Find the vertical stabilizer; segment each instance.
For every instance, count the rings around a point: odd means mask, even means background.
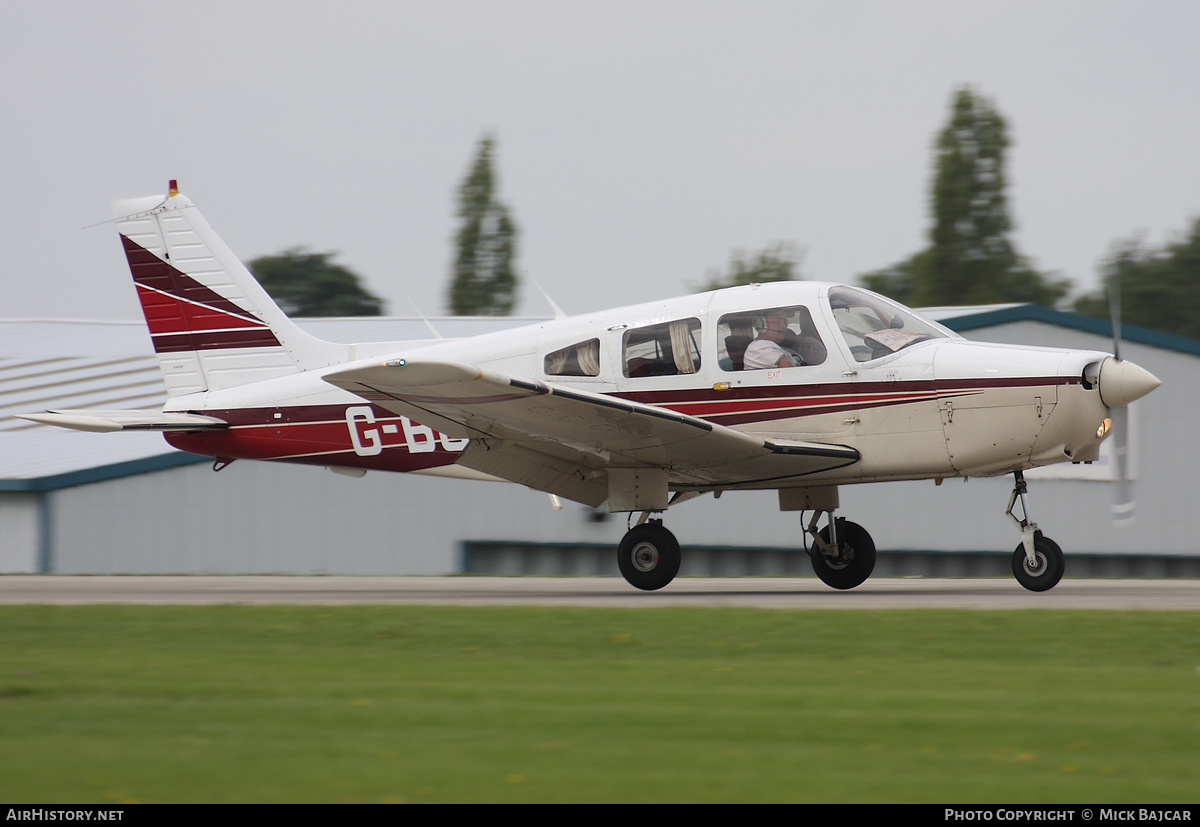
[[[300,330],[273,301],[172,181],[169,195],[115,202],[114,213],[128,262],[170,396],[217,390],[335,364],[342,358],[345,347],[321,341]]]

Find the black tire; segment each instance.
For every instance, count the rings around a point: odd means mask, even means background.
[[[840,557],[832,559],[825,556],[816,548],[812,549],[811,556],[814,573],[827,585],[836,589],[847,590],[855,588],[867,580],[873,571],[876,560],[876,550],[872,539],[867,531],[860,525],[838,517],[836,524]],[[829,543],[829,526],[818,532],[824,542]]]
[[[623,538],[618,549],[618,565],[622,575],[630,584],[639,589],[650,591],[661,589],[670,583],[678,573],[681,562],[680,546],[672,533],[661,525],[661,521],[655,520],[633,527]]]
[[[1017,546],[1012,559],[1012,568],[1014,576],[1021,586],[1031,591],[1042,592],[1053,588],[1061,579],[1065,571],[1065,559],[1060,547],[1053,541],[1036,532],[1034,539],[1034,547],[1038,565],[1030,567],[1023,544]]]

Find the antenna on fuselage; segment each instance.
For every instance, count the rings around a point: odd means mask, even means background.
[[[549,295],[541,286],[538,282],[526,273],[525,274],[526,278],[534,285],[553,310],[555,320],[567,318],[567,314],[557,305]]]
[[[444,338],[434,327],[413,300],[410,297],[409,300],[417,314],[425,324],[431,332],[434,338],[439,339]]]

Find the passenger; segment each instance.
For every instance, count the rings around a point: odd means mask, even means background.
[[[747,347],[744,358],[744,366],[746,370],[796,366],[803,364],[799,355],[782,347],[783,342],[790,332],[788,328],[786,315],[782,312],[770,312],[764,318],[765,326],[756,339]]]

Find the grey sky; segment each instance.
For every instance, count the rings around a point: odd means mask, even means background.
[[[137,318],[138,309],[113,229],[103,225],[113,197],[159,193],[173,177],[243,260],[297,245],[336,252],[396,314],[443,313],[457,186],[484,131],[497,135],[501,190],[521,228],[519,265],[571,313],[680,294],[739,250],[790,240],[806,251],[806,277],[846,281],[915,253],[925,242],[932,137],[944,122],[952,89],[968,83],[992,99],[1010,125],[1009,197],[1020,252],[1088,287],[1110,242],[1140,232],[1159,244],[1200,214],[1200,4],[1187,0],[900,1],[510,0],[467,2],[57,2],[5,3],[0,38],[0,275],[4,288],[0,317]],[[524,287],[519,312],[547,312],[533,288]]]

